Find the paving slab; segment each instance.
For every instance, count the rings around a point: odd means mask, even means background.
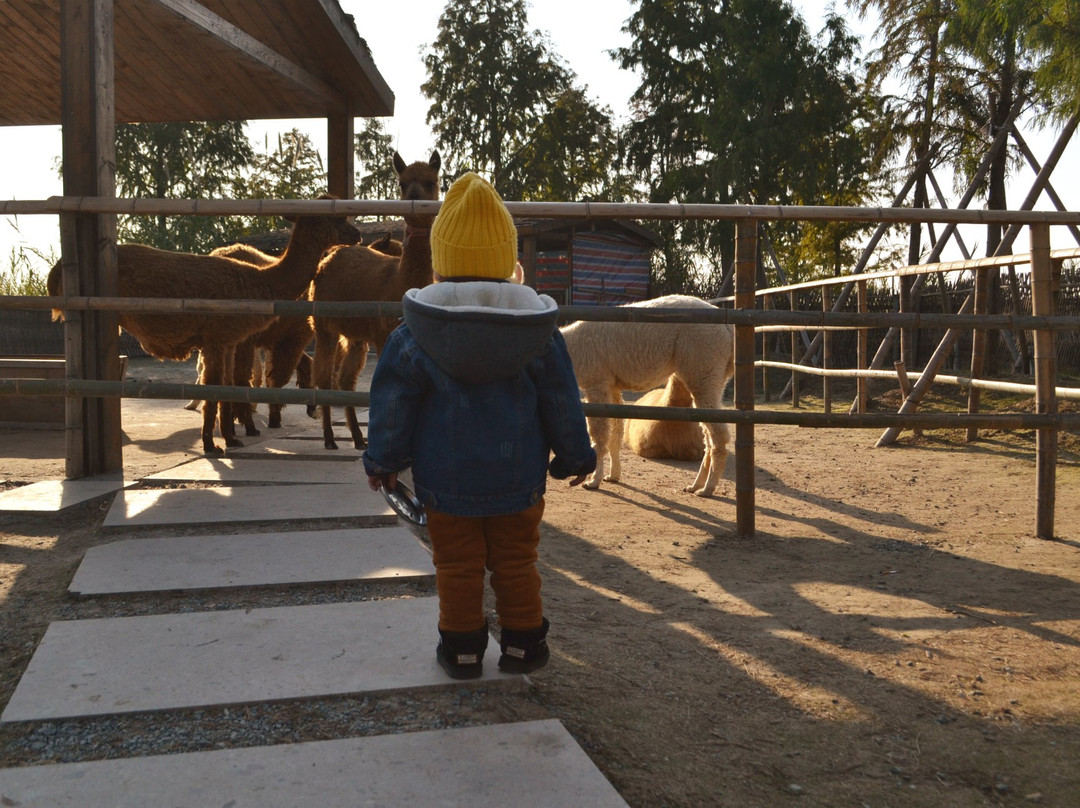
[[[390,527],[316,531],[127,539],[88,549],[68,589],[74,594],[87,595],[310,583],[332,583],[369,580],[417,578],[435,575],[430,553],[405,527]]]
[[[164,471],[144,476],[143,480],[157,483],[198,481],[231,483],[236,482],[323,483],[364,482],[363,469],[356,463],[344,470],[335,464],[313,463],[303,460],[292,460],[285,456],[278,457],[240,458],[231,457],[219,458],[199,458]]]
[[[365,479],[364,483],[227,486],[207,488],[157,489],[132,489],[121,491],[117,494],[103,522],[104,527],[128,527],[173,524],[219,524],[258,521],[334,518],[364,518],[387,524],[395,523],[396,517],[381,495],[369,489]]]
[[[22,486],[0,493],[0,512],[8,513],[27,512],[56,512],[92,499],[112,493],[132,483],[117,477],[91,478],[75,480],[49,480]]]
[[[338,436],[338,450],[325,450],[320,434],[320,440],[305,439],[301,437],[284,437],[242,447],[231,448],[227,450],[227,458],[254,459],[273,457],[279,457],[318,461],[358,461],[364,452],[354,448],[350,439],[343,440]]]
[[[0,718],[0,722],[59,719],[128,713],[454,686],[525,686],[525,676],[498,673],[495,657],[486,665],[483,677],[465,682],[449,679],[436,662],[438,601],[437,597],[51,622]]]
[[[153,805],[227,805],[233,808],[265,808],[385,806],[543,806],[547,808],[624,808],[627,804],[558,720],[546,720],[280,745],[0,770],[0,793],[12,804],[26,808],[78,806],[82,808],[142,808]]]

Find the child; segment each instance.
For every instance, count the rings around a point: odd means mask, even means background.
[[[437,661],[452,678],[480,677],[489,634],[483,607],[485,569],[489,570],[501,632],[499,670],[525,674],[544,666],[550,657],[546,639],[550,621],[543,615],[537,552],[547,473],[578,486],[596,466],[596,454],[591,448],[572,364],[557,325],[556,302],[526,286],[509,282],[517,263],[517,235],[512,218],[494,188],[477,174],[467,172],[451,186],[429,233],[436,284],[408,291],[403,299],[404,323],[393,332],[380,355],[372,380],[368,445],[363,457],[371,489],[395,485],[398,473],[411,466],[415,492],[426,507],[439,602]]]

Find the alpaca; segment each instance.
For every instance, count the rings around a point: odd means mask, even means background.
[[[390,256],[363,245],[335,247],[326,253],[311,284],[310,297],[315,302],[346,301],[400,301],[407,289],[427,286],[433,279],[429,236],[434,217],[430,215],[407,215],[401,257]],[[318,316],[312,318],[315,340],[314,376],[318,389],[353,389],[366,361],[369,345],[379,352],[398,323],[396,318]],[[398,154],[394,153],[394,167],[398,174],[402,200],[438,200],[440,157],[436,150],[427,162],[419,161],[407,166]],[[346,407],[346,420],[355,448],[362,449],[366,444],[353,407]],[[321,407],[324,446],[328,449],[338,449],[333,433],[330,406]]]
[[[693,422],[660,420],[632,419],[625,425],[627,446],[636,454],[644,458],[700,461],[705,453],[701,428]],[[693,407],[693,400],[687,387],[674,375],[668,378],[666,386],[647,392],[634,403],[641,406],[676,407]],[[727,429],[727,424],[719,424],[722,429]]]
[[[344,216],[298,216],[288,247],[279,259],[262,269],[241,261],[225,257],[172,252],[136,244],[125,244],[117,246],[118,296],[139,298],[295,300],[309,284],[324,250],[331,244],[358,241],[359,233]],[[267,326],[268,316],[253,314],[177,314],[157,312],[120,312],[119,325],[137,338],[146,352],[160,359],[185,360],[198,348],[204,360],[204,381],[211,386],[231,383],[236,345]],[[207,401],[203,407],[202,438],[204,452],[210,456],[224,453],[213,441],[215,420],[227,447],[242,445],[234,433],[231,409],[226,402]],[[63,295],[61,264],[55,264],[47,280],[50,295]],[[63,316],[54,310],[54,320]]]
[[[621,390],[650,390],[674,375],[688,388],[695,408],[720,409],[724,391],[734,371],[733,349],[734,333],[730,325],[699,323],[647,323],[580,321],[563,327],[561,331],[566,342],[585,401],[599,403],[622,403]],[[711,496],[722,474],[727,453],[728,433],[726,424],[702,423],[704,438],[704,455],[694,483],[684,489],[703,497]],[[616,482],[620,476],[619,451],[624,427],[620,419],[589,417],[588,428],[599,462],[596,470],[584,484],[586,488],[595,489],[599,487],[606,455],[610,457],[610,472],[602,479]],[[693,297],[672,295],[629,305],[636,307],[714,309],[711,304]]]

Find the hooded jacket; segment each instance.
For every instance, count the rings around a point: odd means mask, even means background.
[[[408,291],[403,299],[404,323],[393,332],[380,355],[371,384],[367,451],[363,457],[367,474],[397,473],[411,468],[415,492],[426,508],[461,516],[487,516],[519,512],[537,503],[545,492],[547,472],[559,479],[590,473],[596,466],[570,356],[557,326],[558,310],[554,301],[525,286],[506,282],[465,281],[440,283]]]

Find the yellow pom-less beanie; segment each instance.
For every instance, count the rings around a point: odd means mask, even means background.
[[[517,232],[512,218],[498,193],[491,184],[475,173],[469,172],[458,178],[449,189],[431,229],[430,238],[433,273],[442,278],[508,279],[513,275],[517,260]]]

